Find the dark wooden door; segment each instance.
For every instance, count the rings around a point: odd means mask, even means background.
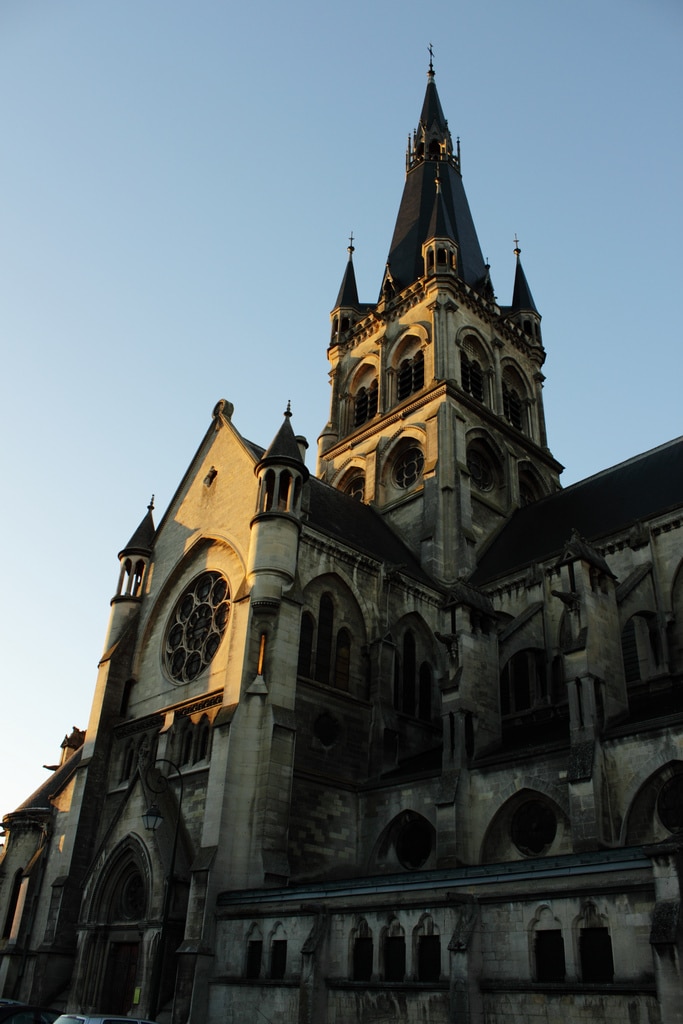
[[[115,942],[110,945],[104,981],[102,989],[101,1011],[108,1014],[127,1014],[133,1006],[139,948],[139,942]]]

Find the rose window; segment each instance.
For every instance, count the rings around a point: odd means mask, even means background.
[[[188,586],[176,605],[167,629],[164,654],[165,666],[171,677],[178,682],[189,682],[195,679],[207,666],[216,654],[227,625],[230,609],[229,583],[221,573],[209,571],[203,573]]]

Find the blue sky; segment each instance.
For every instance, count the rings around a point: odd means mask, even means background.
[[[85,727],[118,569],[117,555],[141,518],[153,492],[161,515],[209,423],[212,407],[221,396],[235,403],[235,426],[254,442],[269,443],[291,398],[295,427],[313,445],[328,415],[328,316],[343,274],[348,234],[354,231],[360,300],[376,299],[402,189],[406,139],[417,123],[425,88],[429,41],[433,43],[437,86],[453,135],[460,136],[465,188],[500,303],[510,302],[514,270],[513,237],[519,235],[525,270],[543,321],[549,444],[570,483],[680,434],[681,337],[677,304],[681,279],[683,136],[681,129],[683,10],[678,0],[498,0],[420,5],[399,0],[236,4],[204,0],[5,0],[0,7],[0,315],[4,371],[0,380],[3,571],[0,619],[5,717],[0,813],[11,810],[42,782],[72,724]]]

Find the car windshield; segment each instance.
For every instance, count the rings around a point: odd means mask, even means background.
[[[52,1011],[35,1007],[17,1006],[16,1008],[12,1007],[4,1007],[0,1017],[1,1024],[53,1024],[60,1015],[57,1011]]]

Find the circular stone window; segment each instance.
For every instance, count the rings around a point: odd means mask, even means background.
[[[208,571],[198,576],[186,589],[177,603],[167,625],[164,655],[165,668],[175,681],[183,683],[194,680],[206,667],[216,654],[227,625],[230,609],[230,598],[227,580],[221,573]]]
[[[413,486],[421,477],[424,465],[424,457],[420,448],[415,445],[406,449],[400,454],[395,463],[393,473],[395,482],[398,487],[402,489],[407,489]]]
[[[493,468],[490,462],[483,453],[476,449],[470,449],[467,453],[467,467],[470,473],[471,478],[476,487],[482,491],[489,491],[493,488],[494,480]]]
[[[551,845],[556,835],[557,825],[555,814],[547,804],[538,800],[529,800],[524,803],[514,812],[511,824],[511,838],[518,850],[525,855],[538,855]]]
[[[329,713],[324,713],[315,720],[313,731],[316,738],[323,746],[330,747],[335,743],[338,738],[340,729],[338,721]]]
[[[433,830],[427,821],[417,819],[406,823],[401,829],[396,839],[395,847],[397,856],[401,864],[409,870],[417,870],[425,864],[431,854],[433,845]]]
[[[677,832],[683,829],[683,774],[678,774],[666,781],[660,790],[657,800],[657,811],[662,824],[671,832]]]

